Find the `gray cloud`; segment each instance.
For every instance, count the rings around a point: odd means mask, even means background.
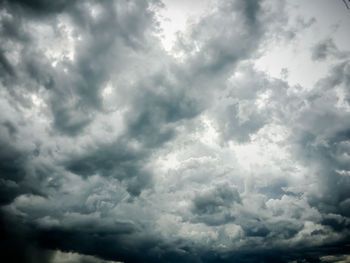
[[[338,52],[337,48],[334,43],[332,39],[327,39],[322,42],[317,44],[313,49],[312,52],[312,59],[317,60],[323,60],[325,59],[330,55]]]
[[[290,84],[286,75],[283,79],[275,78],[257,67],[258,60],[269,52],[269,44],[292,39],[284,32],[293,32],[293,46],[302,30],[311,28],[318,20],[298,17],[296,24],[284,18],[292,13],[284,1],[253,1],[234,0],[215,2],[215,6],[177,35],[173,50],[169,53],[163,49],[158,35],[160,31],[159,12],[164,6],[159,1],[0,1],[0,206],[1,254],[15,262],[225,262],[330,262],[347,259],[346,250],[349,239],[350,174],[349,157],[349,64],[347,52],[339,49],[331,37],[321,39],[311,50],[311,58],[319,63],[329,61],[327,74],[311,87]]]
[[[332,38],[328,38],[319,42],[314,46],[312,48],[312,59],[316,61],[322,61],[330,58],[331,57],[339,59],[344,59],[348,58],[349,54],[347,51],[340,51]]]
[[[203,214],[212,214],[218,212],[222,208],[229,207],[235,203],[241,203],[241,200],[238,191],[234,188],[224,185],[220,186],[220,185],[212,190],[197,195],[193,201],[194,206],[193,211],[194,213]]]

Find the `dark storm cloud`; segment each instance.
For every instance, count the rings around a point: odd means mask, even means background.
[[[259,72],[257,72],[251,68],[251,65],[243,65],[238,68],[240,75],[231,77],[227,84],[229,86],[225,98],[221,98],[221,103],[215,105],[215,111],[212,112],[215,114],[215,123],[222,137],[223,141],[228,141],[233,139],[240,142],[246,142],[250,140],[250,136],[260,130],[262,127],[270,122],[271,114],[277,114],[273,106],[260,109],[256,102],[260,96],[271,95],[278,97],[278,100],[283,99],[284,92],[288,87],[286,83],[279,80],[269,80]]]
[[[14,68],[13,70],[12,66],[7,59],[3,54],[3,52],[1,52],[0,57],[1,71],[5,73],[3,77],[7,76],[5,75],[10,75],[10,76],[14,75]]]
[[[257,70],[253,64],[269,41],[275,41],[275,32],[288,32],[283,1],[218,1],[216,7],[191,25],[187,32],[179,33],[173,53],[179,55],[177,59],[164,51],[157,36],[160,31],[156,13],[163,5],[157,1],[0,1],[0,111],[0,215],[1,253],[15,262],[55,262],[59,253],[74,252],[82,255],[75,258],[78,262],[100,262],[98,259],[131,262],[332,262],[328,255],[343,255],[349,240],[350,177],[348,104],[350,76],[347,53],[339,50],[331,38],[317,44],[312,50],[312,58],[319,61],[336,60],[328,74],[309,90],[292,86],[284,80],[273,78]],[[262,148],[257,157],[247,155],[247,167],[240,161],[246,147],[257,147],[258,142]],[[263,164],[248,164],[255,159],[263,160]],[[272,159],[264,162],[268,153]]]
[[[314,110],[308,112],[301,120],[305,124],[304,127],[307,133],[300,134],[300,138],[303,142],[300,146],[304,161],[311,160],[317,164],[318,182],[317,181],[318,189],[324,193],[320,196],[315,192],[311,198],[311,202],[323,212],[340,214],[346,217],[349,215],[344,214],[347,201],[349,197],[350,178],[345,175],[349,168],[347,157],[349,150],[348,144],[349,138],[349,127],[347,114],[337,110],[334,101],[339,99],[334,97],[334,90],[338,87],[343,90],[345,101],[349,97],[347,87],[348,83],[348,74],[346,70],[348,66],[348,62],[342,62],[332,68],[329,76],[319,81],[319,88],[323,93],[319,92],[320,96],[309,96],[309,102]],[[326,107],[319,108],[319,105],[326,102],[326,97],[331,98]],[[314,143],[318,141],[322,141],[322,143]],[[307,126],[305,121],[310,122]],[[322,128],[323,132],[319,132]]]
[[[1,176],[0,183],[0,202],[2,206],[10,203],[18,196],[26,193],[41,194],[40,187],[35,186],[32,182],[28,182],[26,176],[30,177],[32,180],[36,180],[30,173],[30,171],[33,166],[30,162],[38,154],[36,148],[28,149],[23,149],[11,142],[15,142],[19,140],[16,135],[18,131],[19,127],[14,126],[14,124],[9,121],[5,121],[0,126],[0,132],[1,136],[0,143],[0,172]]]
[[[349,150],[348,144],[349,138],[349,131],[348,114],[344,112],[336,105],[338,101],[344,100],[348,102],[349,94],[347,87],[349,83],[349,77],[348,66],[349,68],[348,55],[344,52],[338,49],[331,38],[318,44],[313,51],[313,57],[316,59],[324,59],[331,55],[336,58],[344,60],[337,63],[331,67],[328,76],[318,81],[317,86],[307,97],[307,103],[311,106],[299,119],[303,126],[303,132],[295,130],[298,134],[296,137],[301,142],[298,146],[298,153],[304,161],[311,161],[316,164],[318,191],[322,191],[322,195],[316,192],[312,193],[310,197],[310,203],[324,213],[333,213],[343,215],[341,221],[347,222],[348,213],[345,212],[349,198],[349,191],[350,183],[349,176],[345,176],[349,168],[347,157]],[[338,231],[340,227],[343,231],[349,227],[335,222],[338,220],[326,219],[330,215],[324,215],[326,222],[334,222]],[[337,90],[343,94],[340,98],[336,94]]]
[[[152,17],[149,12],[139,13],[147,9],[147,2],[138,2],[134,5],[121,2],[116,9],[112,1],[103,4],[93,3],[102,9],[97,19],[93,19],[89,10],[83,3],[76,4],[72,1],[53,4],[45,1],[20,1],[12,3],[4,3],[10,13],[10,17],[4,16],[4,23],[12,25],[4,27],[12,29],[3,30],[4,45],[7,46],[14,42],[19,46],[18,51],[21,58],[17,67],[21,72],[20,76],[16,76],[12,65],[4,55],[1,56],[1,64],[6,74],[3,79],[9,88],[16,83],[27,89],[31,87],[36,88],[42,86],[48,89],[49,103],[53,115],[55,128],[68,135],[76,135],[91,122],[95,111],[101,110],[101,99],[100,95],[102,86],[109,78],[110,70],[115,70],[115,62],[124,59],[123,54],[132,52],[136,49],[147,48],[147,41],[144,36],[147,27],[152,24]],[[9,7],[24,8],[29,7],[36,11],[45,13],[49,10],[56,11],[69,4],[71,8],[67,11],[75,37],[83,38],[79,43],[75,43],[77,51],[73,61],[66,58],[53,67],[49,60],[41,55],[44,50],[38,48],[34,45],[38,40],[36,36],[24,31],[25,23],[36,22],[35,17],[25,17],[26,13],[19,15]],[[43,19],[53,27],[50,32],[56,41],[64,32],[56,25],[58,17],[52,15]],[[16,40],[27,36],[28,40],[24,42]],[[17,28],[24,29],[21,33]],[[13,82],[7,82],[7,77]],[[11,39],[12,35],[19,36]],[[15,33],[13,29],[19,31]]]
[[[92,150],[86,153],[82,156],[70,156],[65,165],[69,171],[85,177],[95,174],[99,174],[103,176],[110,176],[126,182],[129,193],[133,195],[139,195],[142,189],[150,186],[152,178],[149,171],[142,167],[147,160],[147,154],[143,151],[136,151],[132,149],[128,149],[128,145],[124,143],[116,143],[109,145],[100,145],[97,150]]]
[[[258,22],[258,12],[260,9],[260,1],[234,1],[224,2],[219,2],[218,10],[199,21],[198,25],[194,26],[190,34],[189,39],[183,38],[179,38],[178,43],[179,47],[186,50],[189,54],[193,53],[188,62],[190,71],[197,75],[199,80],[203,75],[210,80],[209,76],[215,76],[215,78],[232,70],[232,67],[241,60],[250,56],[259,43],[260,38],[264,32],[264,23]],[[225,26],[236,23],[237,27],[231,27],[227,31]],[[200,47],[200,52],[195,52],[196,47]]]
[[[74,4],[75,0],[72,1],[68,0],[60,0],[52,2],[53,1],[39,0],[16,0],[14,1],[2,0],[1,3],[6,5],[10,8],[14,8],[23,9],[23,11],[29,12],[33,12],[33,15],[47,15],[51,13],[56,13],[61,12],[69,6]]]
[[[213,189],[203,193],[197,195],[193,201],[193,212],[200,214],[213,214],[220,211],[220,209],[225,207],[229,207],[235,203],[242,203],[238,192],[235,188],[224,185],[219,185]]]
[[[192,212],[196,217],[192,220],[195,222],[202,222],[208,225],[222,225],[226,223],[231,222],[235,220],[235,216],[231,214],[232,208],[238,204],[241,204],[241,199],[239,193],[235,187],[226,185],[216,185],[213,189],[209,189],[200,193],[197,193],[193,200],[192,208]]]
[[[1,145],[0,159],[1,161],[0,167],[1,177],[1,197],[0,201],[2,205],[10,203],[11,201],[24,190],[19,187],[18,183],[22,181],[24,176],[23,164],[25,157],[23,154],[10,147],[12,146],[7,145],[3,142]]]
[[[0,243],[0,250],[2,259],[6,260],[10,260],[14,262],[26,262],[30,263],[39,262],[47,263],[51,262],[51,259],[53,254],[51,251],[47,251],[37,245],[36,236],[35,238],[36,233],[28,226],[19,223],[16,219],[4,214],[2,211],[0,214],[0,232],[1,236]]]
[[[1,53],[1,81],[8,91],[9,95],[21,106],[32,106],[27,97],[23,93],[35,91],[42,95],[49,107],[53,118],[53,129],[68,136],[76,136],[92,121],[92,117],[95,111],[102,111],[100,94],[102,86],[115,62],[123,58],[118,52],[127,53],[134,52],[135,48],[142,48],[145,29],[153,21],[150,12],[146,11],[148,4],[144,2],[130,3],[119,3],[116,12],[112,1],[99,6],[102,10],[98,20],[93,21],[88,9],[84,7],[84,3],[77,4],[72,1],[49,2],[45,1],[21,1],[9,2],[2,2],[2,10],[6,12],[2,17],[2,39],[1,43],[4,47]],[[102,147],[96,152],[98,159],[94,158],[93,153],[86,153],[72,160],[67,166],[68,170],[84,176],[89,176],[99,172],[103,175],[114,176],[106,173],[118,170],[118,179],[128,179],[127,189],[133,194],[138,195],[142,189],[148,185],[150,175],[146,172],[139,176],[139,158],[144,158],[144,152],[134,153],[124,149],[129,147],[125,144],[118,147],[108,146],[109,151]],[[37,36],[25,31],[26,23],[38,23],[38,16],[43,16],[44,21],[54,26],[58,18],[55,14],[62,13],[65,9],[73,22],[72,27],[82,34],[83,41],[78,47],[73,61],[65,59],[54,67],[39,47],[35,46]],[[1,205],[7,204],[11,202],[18,196],[25,193],[36,193],[31,188],[32,179],[28,174],[33,167],[30,163],[38,156],[32,156],[21,148],[17,149],[10,143],[2,141],[1,154]],[[27,238],[27,231],[14,235],[8,234],[1,236],[14,249],[22,244],[15,239],[24,239],[23,243],[30,242]],[[1,138],[16,137],[17,129],[22,129],[23,123],[19,124],[4,120],[1,131],[10,134]],[[8,59],[12,50],[10,46],[15,44],[21,58],[17,63]],[[37,258],[24,254],[21,262],[37,262]],[[126,227],[122,226],[122,232],[115,232],[115,228],[108,231],[112,235],[119,235],[126,232]],[[62,33],[53,28],[52,34],[54,38],[60,37]],[[34,168],[34,173],[40,177],[39,171]],[[74,248],[68,246],[68,251]],[[47,177],[48,173],[41,176]],[[23,139],[20,134],[19,140]]]

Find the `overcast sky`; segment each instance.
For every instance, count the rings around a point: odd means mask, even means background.
[[[78,1],[74,0],[0,0],[0,257],[0,261],[26,263],[147,263],[286,262],[349,262],[350,227],[350,12],[342,0],[163,0]]]

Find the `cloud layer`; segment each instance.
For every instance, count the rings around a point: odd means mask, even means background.
[[[316,19],[293,14],[290,3],[276,0],[243,0],[215,1],[212,9],[188,24],[187,29],[178,33],[172,51],[165,51],[160,38],[162,29],[158,15],[165,6],[161,1],[23,1],[0,1],[0,218],[1,254],[13,262],[203,262],[335,262],[347,259],[350,219],[350,52],[339,47],[331,35],[311,41],[309,50],[304,49],[308,63],[323,63],[327,71],[311,86],[295,85],[288,81],[288,69],[284,69],[280,77],[274,77],[257,67],[257,61],[278,45],[298,46],[304,33],[318,23]]]

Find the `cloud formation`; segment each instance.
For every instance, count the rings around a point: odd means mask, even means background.
[[[159,15],[166,6],[159,0],[121,1],[5,1],[0,1],[0,240],[1,254],[13,262],[69,263],[73,262],[335,262],[348,259],[350,216],[350,92],[350,53],[341,47],[331,34],[314,39],[303,51],[308,62],[325,66],[327,74],[320,74],[314,86],[293,85],[286,74],[276,77],[258,67],[258,61],[278,45],[297,46],[304,41],[300,38],[318,24],[317,19],[297,13],[288,2],[275,0],[245,0],[213,1],[213,8],[190,23],[185,31],[178,32],[172,51],[165,50],[160,39],[162,29]]]

